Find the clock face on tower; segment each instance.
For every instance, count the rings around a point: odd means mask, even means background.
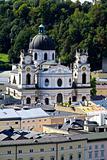
[[[82,56],[81,58],[81,62],[84,63],[86,63],[87,59],[87,57],[86,56]]]
[[[25,64],[30,64],[31,62],[31,55],[30,57],[29,55],[25,57]]]

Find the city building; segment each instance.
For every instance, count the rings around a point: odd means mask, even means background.
[[[90,65],[87,60],[88,56],[88,52],[84,50],[80,53],[80,51],[76,51],[76,60],[72,68],[61,65],[60,60],[56,64],[55,58],[56,56],[55,47],[54,43],[52,39],[46,35],[44,26],[40,24],[39,28],[39,32],[31,41],[29,45],[29,49],[27,53],[23,51],[21,51],[20,60],[19,64],[15,65],[13,65],[11,73],[10,82],[6,89],[7,93],[17,99],[21,99],[22,104],[33,104],[37,102],[39,99],[43,104],[50,105],[54,105],[58,103],[63,103],[67,102],[71,103],[73,101],[81,101],[86,100],[84,99],[90,100]]]
[[[12,128],[8,130],[4,130],[0,132],[0,159],[3,160],[54,160],[107,160],[107,135],[105,132],[99,133],[87,133],[89,134],[83,133],[85,134],[78,133],[66,134],[68,135],[60,134],[50,134],[35,132],[24,130],[15,130]]]

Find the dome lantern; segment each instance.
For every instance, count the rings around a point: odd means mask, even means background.
[[[44,34],[45,32],[45,28],[43,24],[42,23],[39,27],[39,33],[42,34],[40,33]]]

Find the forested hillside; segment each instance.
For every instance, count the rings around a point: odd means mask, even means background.
[[[19,58],[19,54],[21,49],[28,49],[29,41],[34,35],[38,33],[38,27],[42,22],[46,28],[47,34],[54,38],[56,46],[57,57],[61,56],[61,61],[64,63],[70,63],[73,59],[76,48],[84,49],[88,49],[89,53],[89,60],[93,69],[98,69],[101,65],[101,60],[102,56],[107,56],[107,0],[101,0],[101,2],[97,2],[93,6],[93,4],[89,2],[84,2],[82,5],[78,0],[75,4],[70,0],[65,1],[67,2],[61,2],[57,0],[11,0],[6,2],[2,1],[0,3],[0,53],[5,53],[9,54],[10,62],[18,62]]]

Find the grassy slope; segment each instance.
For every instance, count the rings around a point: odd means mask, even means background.
[[[9,62],[8,54],[0,53],[0,61],[3,62]]]

